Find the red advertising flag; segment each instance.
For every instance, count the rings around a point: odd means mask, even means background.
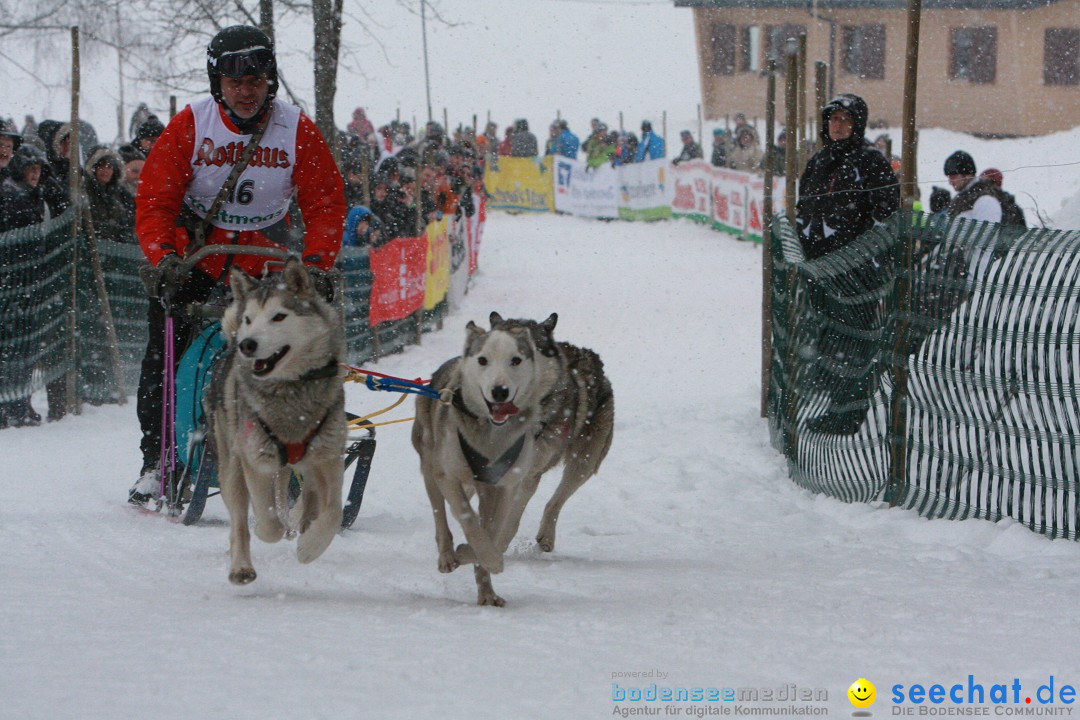
[[[382,322],[404,319],[423,306],[426,287],[426,272],[428,240],[426,234],[416,237],[394,239],[381,248],[371,248],[370,263],[374,277],[370,299],[370,325],[373,327]]]

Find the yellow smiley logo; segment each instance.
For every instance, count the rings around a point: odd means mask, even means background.
[[[876,689],[874,685],[864,678],[860,678],[849,687],[848,692],[848,696],[851,703],[858,708],[866,708],[873,704],[876,698]]]

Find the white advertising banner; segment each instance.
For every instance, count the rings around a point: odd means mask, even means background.
[[[554,204],[557,211],[585,217],[604,218],[617,218],[619,214],[617,187],[618,177],[616,169],[607,164],[590,170],[584,162],[556,155],[554,159],[554,181],[555,185]]]
[[[671,167],[670,160],[658,159],[619,166],[617,169],[619,181],[619,218],[627,220],[644,220],[665,219],[671,217],[671,188],[669,182]]]

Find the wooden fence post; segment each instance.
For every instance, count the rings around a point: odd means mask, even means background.
[[[798,119],[797,117],[799,141],[798,170],[800,174],[805,167],[808,159],[807,154],[807,144],[806,109],[806,88],[807,36],[805,32],[798,36],[798,98],[797,102],[798,112]]]
[[[762,311],[761,402],[760,413],[763,418],[768,416],[768,399],[771,382],[771,368],[773,348],[772,341],[772,247],[771,232],[773,171],[776,151],[774,146],[775,106],[775,60],[770,60],[768,64],[765,129],[766,139],[765,170],[762,211]]]
[[[79,265],[78,252],[78,237],[79,225],[77,208],[81,205],[81,152],[79,112],[81,85],[80,60],[80,36],[78,26],[71,26],[72,65],[71,109],[68,158],[69,164],[68,189],[72,204],[76,209],[71,231],[72,253],[72,264],[70,273],[71,295],[67,321],[67,336],[65,346],[65,356],[70,369],[66,376],[64,402],[67,410],[77,415],[82,411],[76,390],[77,376],[77,328],[78,285],[77,270]]]
[[[797,105],[797,58],[795,54],[788,54],[786,58],[786,85],[785,89],[786,131],[785,178],[785,192],[786,214],[791,224],[795,225],[796,186],[797,176],[797,161],[798,155],[801,151],[801,134],[798,128]]]
[[[892,507],[902,503],[907,493],[908,479],[907,471],[908,381],[907,354],[905,350],[911,304],[911,283],[913,268],[913,230],[909,213],[902,213],[899,228],[902,250],[899,282],[894,284],[898,317],[897,332],[894,340],[892,364],[894,385],[890,406],[890,475],[885,498]],[[901,197],[903,210],[910,211],[915,197],[915,126],[919,39],[921,11],[921,0],[908,0],[908,24],[903,111],[904,115],[903,150],[901,165]]]
[[[116,389],[117,404],[122,405],[126,404],[126,394],[124,389],[122,365],[113,315],[103,275],[97,244],[96,233],[90,216],[89,207],[84,205],[81,210],[81,218],[87,237],[87,252],[94,278],[95,288],[101,307],[101,318],[105,327],[108,353]]]

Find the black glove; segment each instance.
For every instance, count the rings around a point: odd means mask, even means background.
[[[171,298],[181,286],[189,273],[191,268],[185,267],[180,257],[174,253],[166,254],[161,260],[156,267],[160,274],[158,285],[158,292],[160,298]]]
[[[311,278],[314,289],[320,295],[328,302],[333,302],[335,293],[335,271],[327,272],[316,266],[306,266]]]

